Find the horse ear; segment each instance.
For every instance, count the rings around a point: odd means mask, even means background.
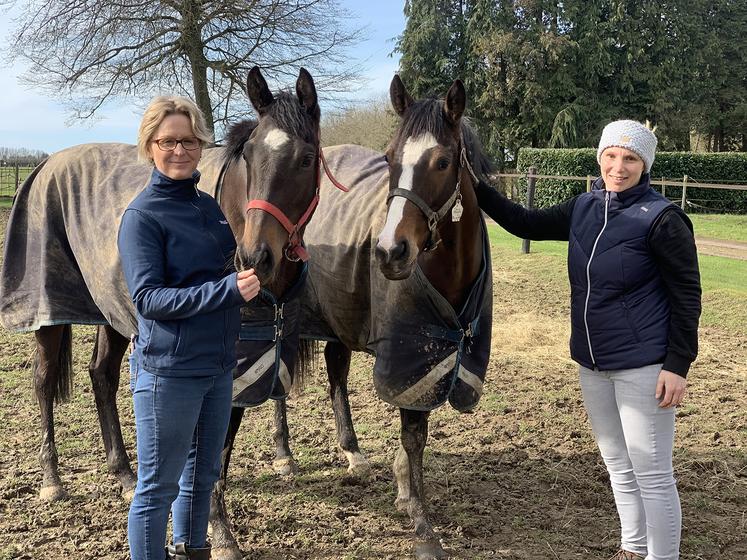
[[[312,76],[304,67],[300,68],[298,79],[296,83],[296,91],[299,101],[305,108],[308,114],[313,116],[318,113],[318,98],[314,82]]]
[[[459,122],[465,110],[466,104],[466,94],[464,86],[461,80],[457,79],[453,83],[447,93],[444,105],[444,111],[448,120],[455,125]]]
[[[267,83],[262,75],[258,66],[254,66],[249,72],[247,80],[247,93],[253,106],[258,114],[263,114],[274,100],[274,98],[268,87]]]
[[[414,101],[407,91],[398,74],[395,75],[390,85],[390,100],[395,111],[400,117],[404,115],[405,111],[414,103]]]

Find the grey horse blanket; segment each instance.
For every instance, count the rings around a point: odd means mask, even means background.
[[[136,330],[135,312],[121,269],[116,241],[122,213],[151,177],[152,165],[137,161],[136,146],[121,144],[85,144],[58,152],[39,165],[18,190],[7,228],[4,263],[0,279],[0,319],[6,328],[19,331],[32,331],[44,326],[60,324],[109,324],[128,339]],[[267,291],[241,309],[242,326],[237,348],[239,363],[234,372],[236,406],[251,406],[263,403],[269,398],[285,398],[292,384],[298,344],[299,293],[305,274],[296,289],[278,301]],[[201,173],[200,189],[214,197],[217,192],[223,160],[222,147],[203,150],[199,169]]]
[[[10,214],[5,240],[3,269],[0,278],[0,320],[8,330],[31,331],[43,326],[61,324],[109,324],[128,339],[136,328],[135,313],[121,269],[116,241],[121,215],[137,193],[145,187],[151,175],[152,165],[138,162],[135,145],[109,143],[79,145],[57,152],[40,164],[19,188]],[[222,148],[215,148],[203,151],[200,188],[214,195]]]
[[[480,398],[489,356],[492,320],[492,278],[486,230],[482,222],[484,252],[481,273],[472,287],[471,294],[463,309],[456,310],[436,291],[418,266],[407,280],[390,281],[383,276],[375,259],[374,248],[387,213],[388,167],[381,154],[358,146],[338,146],[325,149],[325,156],[335,178],[351,190],[343,194],[325,177],[321,190],[319,207],[304,236],[310,256],[308,286],[302,299],[301,338],[339,340],[352,350],[369,352],[375,356],[374,381],[378,396],[392,405],[413,410],[431,410],[449,401],[457,410],[468,410],[476,405]]]

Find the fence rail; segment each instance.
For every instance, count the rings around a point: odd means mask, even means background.
[[[8,198],[14,196],[16,191],[21,184],[31,172],[34,168],[34,166],[11,165],[9,166],[0,166],[0,198],[4,197]]]

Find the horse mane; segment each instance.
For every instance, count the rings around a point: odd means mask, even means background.
[[[318,133],[319,109],[316,105],[314,114],[309,114],[301,104],[296,96],[288,91],[280,91],[274,95],[274,101],[269,105],[265,114],[273,119],[276,126],[293,136],[299,137],[310,143],[318,143]],[[245,143],[259,123],[254,119],[245,119],[231,126],[226,136],[225,162],[232,162],[240,157]]]
[[[227,132],[225,139],[226,145],[224,155],[224,163],[228,163],[232,162],[240,157],[243,151],[243,146],[258,125],[258,121],[251,119],[245,119],[232,125]]]

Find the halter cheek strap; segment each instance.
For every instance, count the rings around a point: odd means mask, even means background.
[[[319,148],[319,157],[321,165],[317,168],[316,187],[315,193],[309,205],[297,223],[293,224],[283,211],[267,200],[255,199],[248,201],[246,208],[246,212],[252,209],[259,209],[272,215],[284,228],[289,234],[288,243],[284,249],[284,254],[287,259],[293,262],[308,261],[309,257],[308,253],[303,245],[301,230],[311,218],[319,202],[319,193],[321,182],[321,175],[320,168],[323,168],[325,173],[333,185],[344,192],[348,193],[349,189],[337,181],[333,176],[324,157],[322,149]]]

